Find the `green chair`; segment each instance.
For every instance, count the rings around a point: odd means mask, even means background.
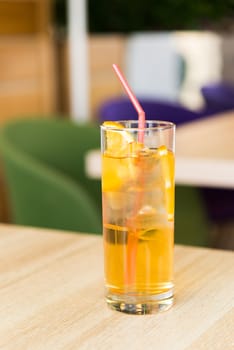
[[[9,192],[13,223],[19,224],[95,233],[101,233],[101,181],[88,178],[85,172],[85,157],[88,151],[100,147],[99,126],[79,125],[67,120],[62,120],[54,117],[45,119],[38,118],[14,121],[3,127],[0,132],[0,146]],[[199,189],[186,186],[176,186],[175,237],[175,243],[206,246],[208,242],[209,228]]]
[[[17,224],[61,229],[94,233],[101,233],[101,181],[88,178],[85,172],[85,156],[89,150],[100,148],[100,135],[98,126],[84,125],[78,125],[70,121],[58,119],[54,116],[50,118],[23,119],[6,124],[0,131],[0,146],[6,180],[9,191],[9,198],[12,215],[12,221]]]
[[[210,234],[210,224],[208,219],[207,214],[201,193],[199,188],[188,186],[176,186],[175,193],[175,242],[179,244],[191,245],[196,246],[209,246]]]

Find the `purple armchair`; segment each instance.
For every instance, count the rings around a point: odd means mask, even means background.
[[[139,100],[146,114],[146,119],[151,120],[166,120],[174,122],[176,124],[180,124],[194,120],[202,117],[206,114],[203,112],[196,112],[184,107],[178,103],[171,102],[152,99],[140,99]],[[107,101],[102,104],[98,112],[98,118],[101,123],[107,120],[115,121],[122,120],[136,120],[138,117],[136,112],[131,102],[127,98],[123,97],[118,97]]]
[[[229,83],[221,82],[217,82],[219,83],[216,83],[205,85],[201,88],[201,92],[204,98],[206,104],[206,108],[215,113],[229,110],[234,109],[234,85]]]

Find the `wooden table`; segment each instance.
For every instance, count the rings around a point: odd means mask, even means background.
[[[234,110],[218,115],[190,122],[177,127],[176,136],[176,175],[175,179],[177,184],[183,184],[234,189]]]
[[[1,251],[0,260],[0,349],[9,350],[94,349],[101,350],[129,349],[190,350],[211,349],[230,350],[234,348],[234,316],[233,312],[234,302],[234,253],[230,252],[179,246],[175,247],[175,269],[176,299],[174,307],[165,313],[143,316],[132,316],[109,310],[104,302],[102,240],[100,236],[65,233],[50,230],[0,225],[0,245]]]

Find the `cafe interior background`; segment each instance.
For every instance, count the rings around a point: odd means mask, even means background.
[[[108,104],[123,96],[123,91],[112,70],[112,63],[118,64],[123,70],[137,96],[142,98],[172,106],[181,106],[193,116],[212,120],[218,114],[234,112],[234,6],[231,0],[221,1],[159,1],[146,0],[142,2],[119,0],[80,1],[64,0],[0,0],[0,129],[21,119],[66,120],[79,125],[83,124],[99,126],[104,117],[102,113]],[[176,243],[202,245],[227,249],[234,249],[234,187],[210,188],[180,184],[176,186],[176,206],[181,212],[175,212],[176,224],[183,226],[187,236],[205,234],[206,238],[199,240],[194,237],[186,238],[175,235]],[[9,182],[1,153],[0,154],[0,222],[20,223],[14,215],[19,208],[14,208],[10,196]],[[228,85],[233,104],[209,106],[209,99],[205,94],[206,88],[217,88]],[[38,198],[28,203],[31,207],[46,194],[38,190]],[[41,222],[35,221],[35,226],[48,226],[41,214]],[[197,225],[196,214],[199,210],[202,228]],[[178,130],[183,124],[192,122],[188,119],[178,124]],[[215,208],[213,212],[208,212],[211,201]],[[56,222],[56,214],[51,205],[51,214]],[[60,156],[67,158],[71,155],[61,151]],[[219,134],[220,139],[225,141],[225,134]],[[41,144],[45,143],[42,136]],[[33,220],[28,224],[34,224]]]

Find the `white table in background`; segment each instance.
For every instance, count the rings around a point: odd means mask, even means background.
[[[178,127],[176,131],[176,171],[175,176],[176,184],[185,185],[203,186],[208,187],[234,189],[234,111],[187,123]],[[86,162],[86,171],[89,176],[95,178],[100,178],[101,174],[101,156],[99,150],[94,150],[87,155]]]
[[[176,133],[176,184],[182,184],[193,185],[234,189],[234,111],[211,117],[206,118],[191,122],[178,127]]]

